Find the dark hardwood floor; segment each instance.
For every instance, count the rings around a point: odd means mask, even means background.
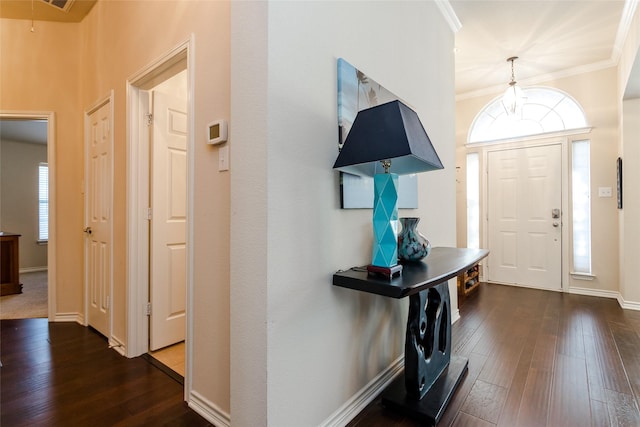
[[[126,359],[107,347],[107,341],[94,331],[74,323],[48,323],[46,319],[1,320],[0,323],[0,423],[2,427],[31,426],[205,426],[211,425],[189,408],[183,400],[183,386],[143,358]]]
[[[476,293],[466,299],[460,309],[462,318],[453,325],[453,352],[469,358],[469,370],[441,420],[440,426],[547,426],[552,427],[615,426],[640,426],[640,414],[637,397],[640,393],[640,312],[622,310],[614,300],[487,284],[483,284]],[[46,319],[0,320],[0,425],[4,427],[25,426],[204,426],[211,425],[184,404],[182,385],[142,358],[128,359],[107,348],[106,340],[92,330],[73,323],[48,323]],[[419,423],[383,408],[378,398],[348,425],[354,427],[416,427]]]
[[[461,319],[454,324],[452,332],[453,352],[469,358],[469,369],[438,426],[538,426],[561,427],[606,426],[640,426],[638,399],[640,395],[640,312],[621,309],[615,300],[482,283],[478,292],[468,297],[460,307]],[[379,397],[350,423],[349,427],[415,427],[419,423],[382,407]]]

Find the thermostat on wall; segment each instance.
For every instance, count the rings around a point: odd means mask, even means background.
[[[223,143],[227,141],[227,122],[224,120],[217,120],[210,123],[207,127],[207,143],[214,145]]]

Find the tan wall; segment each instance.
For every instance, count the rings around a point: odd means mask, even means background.
[[[47,267],[47,245],[38,244],[38,167],[40,163],[47,161],[47,145],[8,141],[0,141],[1,164],[0,169],[1,197],[0,230],[21,234],[19,241],[19,269],[34,269]]]
[[[126,309],[126,246],[127,242],[126,205],[127,144],[126,139],[126,85],[129,78],[194,35],[195,41],[195,142],[194,275],[193,389],[224,411],[229,412],[229,172],[217,172],[217,148],[206,145],[204,140],[206,124],[215,118],[229,118],[229,4],[225,2],[183,1],[159,2],[137,1],[117,2],[99,1],[82,24],[82,66],[84,75],[81,105],[84,110],[114,89],[115,108],[114,113],[114,288],[113,303],[114,317],[113,334],[121,339],[127,336]]]
[[[181,1],[99,1],[81,24],[36,22],[36,32],[30,33],[30,22],[3,19],[0,24],[1,71],[0,80],[0,108],[4,110],[33,111],[54,111],[56,120],[57,198],[57,314],[83,314],[83,284],[83,203],[82,186],[84,171],[83,112],[114,90],[114,293],[112,297],[113,335],[121,339],[127,339],[127,302],[126,155],[126,83],[128,78],[194,35],[195,43],[195,154],[194,271],[193,390],[222,410],[229,410],[229,172],[217,173],[217,148],[204,145],[205,124],[214,119],[229,117],[229,2]]]
[[[581,281],[570,279],[570,286],[618,292],[618,216],[615,198],[598,198],[598,187],[610,187],[615,191],[616,186],[615,163],[617,156],[619,133],[618,123],[619,111],[617,97],[617,68],[606,69],[540,83],[536,85],[556,88],[570,94],[584,109],[588,122],[593,128],[592,132],[586,135],[572,136],[573,140],[586,139],[591,140],[592,259],[592,270],[596,278],[592,281]],[[462,246],[466,246],[466,182],[464,178],[466,171],[465,148],[468,132],[475,116],[483,107],[499,95],[499,93],[457,101],[456,110],[457,165],[459,169],[457,209],[458,244]]]
[[[83,274],[82,265],[77,262],[83,258],[83,201],[81,191],[83,172],[82,118],[80,104],[80,76],[79,69],[80,51],[79,24],[67,24],[39,21],[35,22],[35,32],[30,32],[31,21],[0,19],[0,109],[7,111],[34,112],[55,112],[55,144],[56,172],[55,180],[58,190],[56,194],[56,250],[57,256],[56,275],[56,300],[57,314],[78,314],[82,308],[83,294],[82,290]]]

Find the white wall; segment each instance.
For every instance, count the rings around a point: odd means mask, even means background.
[[[47,162],[47,145],[10,141],[0,141],[1,163],[0,169],[1,195],[0,230],[21,234],[19,241],[19,257],[20,269],[47,268],[47,246],[37,244],[38,237],[38,167],[40,162]]]
[[[640,309],[640,288],[637,281],[637,258],[640,251],[640,184],[640,127],[640,99],[636,98],[640,84],[640,8],[637,7],[630,25],[630,30],[621,52],[620,63],[618,69],[618,95],[621,103],[622,115],[620,121],[622,132],[619,148],[620,155],[623,159],[623,208],[620,212],[619,219],[620,259],[619,263],[621,303],[626,307]]]
[[[622,136],[623,148],[621,155],[623,162],[623,208],[620,212],[620,226],[621,252],[620,266],[621,270],[620,291],[624,304],[633,304],[635,309],[640,309],[640,286],[638,286],[638,256],[640,250],[640,128],[640,98],[623,101],[623,132]]]
[[[446,169],[419,175],[419,210],[401,211],[400,215],[421,216],[420,230],[437,246],[455,246],[454,83],[453,33],[433,2],[233,2],[232,7],[231,151],[232,155],[231,198],[232,217],[231,272],[231,405],[233,426],[310,426],[320,424],[403,352],[407,301],[383,298],[331,286],[334,271],[370,262],[371,210],[340,210],[338,174],[331,169],[337,155],[337,58],[342,57],[415,107]]]

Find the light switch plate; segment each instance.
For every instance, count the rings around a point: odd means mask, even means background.
[[[602,198],[608,198],[612,197],[612,188],[610,187],[599,187],[598,190],[598,196]]]
[[[228,171],[229,169],[229,147],[230,146],[226,145],[219,148],[219,171]]]

